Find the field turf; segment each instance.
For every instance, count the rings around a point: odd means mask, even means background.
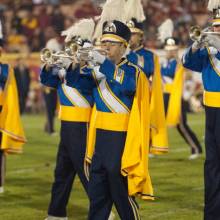
[[[47,208],[50,197],[51,184],[53,180],[53,171],[55,164],[56,153],[59,140],[59,135],[55,136],[50,136],[44,133],[43,129],[44,125],[44,115],[24,115],[23,120],[28,142],[24,147],[24,153],[21,155],[9,155],[7,158],[7,169],[5,189],[5,193],[0,194],[0,220],[43,220],[47,212]],[[203,192],[204,188],[203,183],[203,171],[204,155],[199,159],[192,161],[188,161],[189,152],[189,148],[177,132],[176,129],[169,129],[170,152],[166,155],[156,157],[150,159],[150,173],[152,178],[156,199],[155,201],[147,202],[139,200],[140,208],[140,214],[143,220],[201,220],[203,216]],[[88,200],[83,190],[78,178],[74,182],[71,198],[69,202],[68,209],[69,220],[86,220],[88,209]],[[204,113],[188,115],[189,123],[196,133],[204,148]],[[56,122],[56,130],[59,131],[59,121]]]

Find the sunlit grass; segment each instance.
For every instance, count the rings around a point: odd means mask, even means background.
[[[53,180],[53,172],[57,148],[59,141],[59,136],[49,136],[43,132],[44,122],[44,116],[24,115],[23,120],[28,141],[24,148],[24,154],[18,155],[8,156],[7,161],[7,175],[5,189],[5,193],[0,195],[0,220],[43,220],[46,215],[50,196],[51,184]],[[140,213],[143,220],[147,219],[166,220],[201,220],[203,215],[203,164],[204,156],[194,161],[189,161],[188,158],[190,150],[187,145],[177,132],[176,129],[169,129],[170,147],[170,152],[166,155],[150,159],[150,173],[152,178],[156,199],[155,201],[151,202],[138,201],[140,205]],[[87,219],[88,205],[88,200],[77,177],[74,184],[72,193],[68,208],[69,220],[83,220]],[[198,136],[199,140],[203,143],[204,123],[204,113],[194,115],[189,115],[190,124]],[[57,132],[59,129],[59,123],[57,120]]]

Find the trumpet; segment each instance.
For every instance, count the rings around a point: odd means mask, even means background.
[[[68,41],[65,45],[65,53],[70,56],[75,56],[77,51],[79,48],[78,44],[74,41],[76,40],[72,40]]]
[[[77,50],[77,55],[79,60],[87,61],[88,62],[93,60],[91,56],[91,51],[96,51],[105,56],[107,56],[107,51],[103,49],[97,48],[93,46],[88,46],[90,47],[82,47]]]
[[[65,53],[67,52],[61,51],[54,53],[49,49],[47,48],[43,48],[40,53],[40,58],[43,63],[50,65],[54,65],[60,63],[59,61],[58,63],[59,58],[65,58],[74,59],[74,56],[71,56],[67,54]]]
[[[218,32],[208,31],[204,31],[210,29],[208,28],[204,29],[206,30],[202,30],[200,26],[193,26],[190,28],[189,35],[191,40],[200,42],[204,37],[210,34],[215,35],[220,35],[220,33]]]

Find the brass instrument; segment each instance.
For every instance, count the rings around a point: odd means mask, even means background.
[[[206,28],[205,30],[202,30],[200,26],[192,26],[190,29],[189,33],[190,37],[191,40],[200,42],[200,41],[204,39],[204,37],[210,34],[215,35],[220,35],[220,33],[219,32],[207,31],[205,31],[209,29],[210,28]]]
[[[107,51],[102,49],[97,48],[93,46],[83,47],[79,46],[74,40],[70,40],[72,41],[67,42],[65,46],[65,50],[64,51],[60,51],[55,53],[51,51],[51,50],[47,48],[43,48],[41,51],[40,56],[42,62],[49,65],[57,65],[62,66],[62,60],[59,58],[68,58],[74,62],[85,61],[87,62],[92,61],[91,52],[92,51],[97,51],[102,54],[102,55],[107,56]]]
[[[78,56],[79,59],[85,61],[92,61],[92,58],[90,54],[91,51],[96,51],[105,56],[107,56],[107,51],[103,49],[97,48],[93,46],[88,46],[90,47],[82,47],[77,50]]]
[[[73,59],[74,57],[67,54],[65,53],[67,52],[61,51],[54,53],[49,49],[48,48],[44,48],[41,50],[40,57],[42,62],[49,65],[60,64],[60,62],[58,62],[59,58],[66,58]]]
[[[65,45],[65,50],[66,54],[70,56],[74,56],[76,53],[79,47],[77,43],[76,44],[75,40],[72,40],[68,41]]]

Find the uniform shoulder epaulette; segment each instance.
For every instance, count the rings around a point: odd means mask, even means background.
[[[140,68],[136,65],[128,61],[127,64],[129,66],[133,67],[135,72],[136,77],[138,78],[140,72]]]
[[[133,63],[132,64],[129,60],[127,63],[128,66],[131,66],[135,68],[136,71],[139,67]]]

